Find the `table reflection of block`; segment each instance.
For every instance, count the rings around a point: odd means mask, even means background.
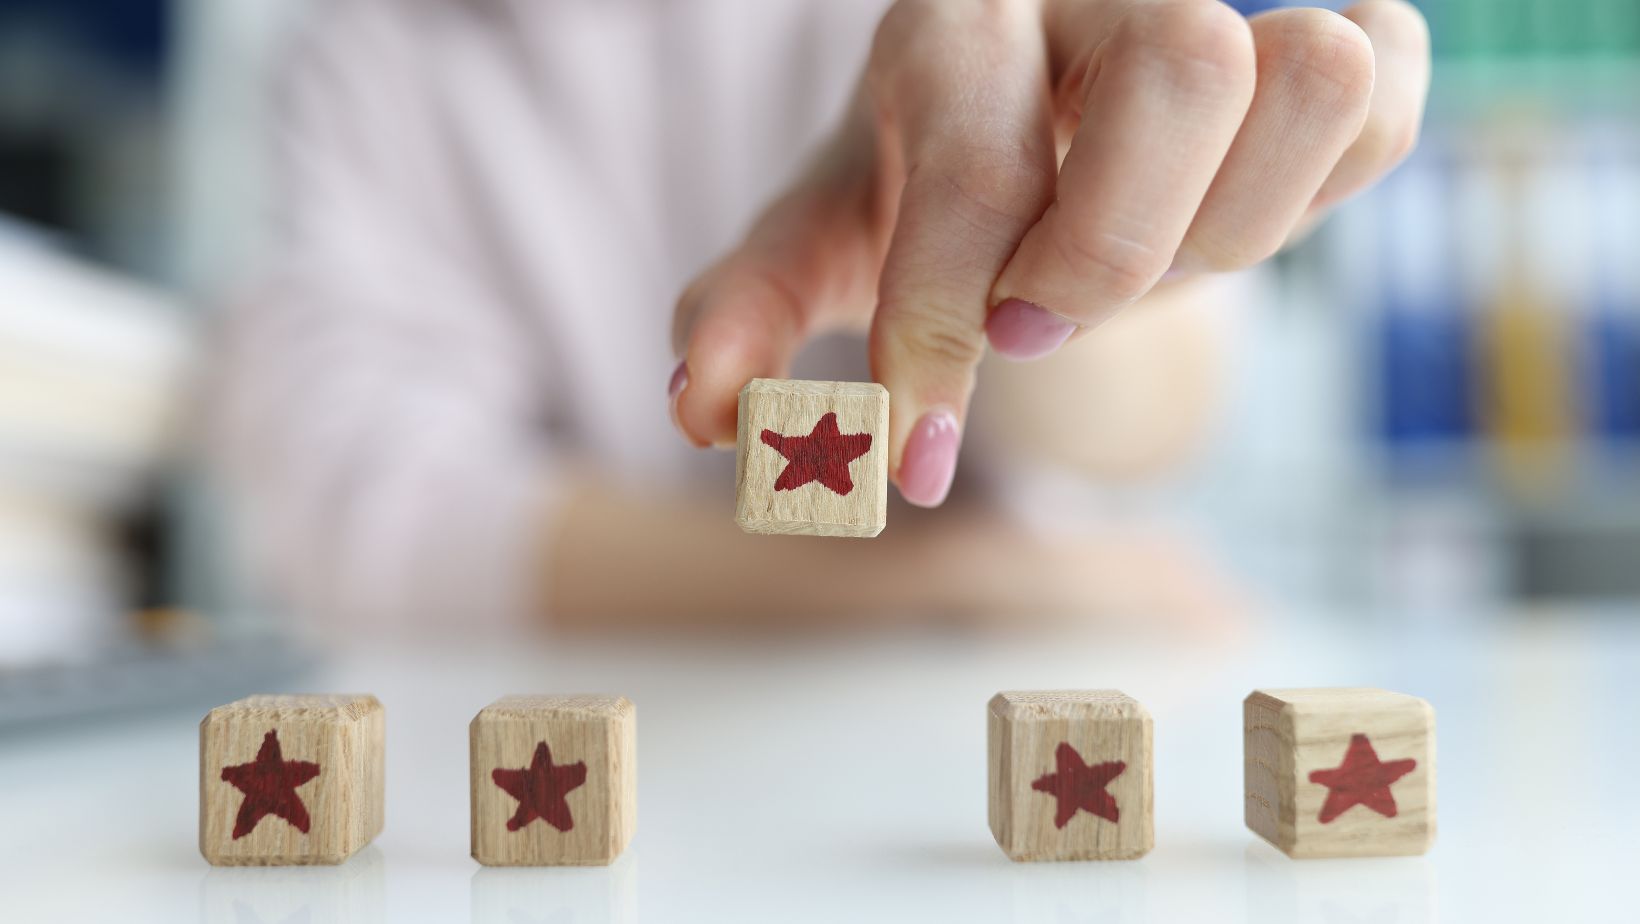
[[[205,924],[375,924],[385,921],[385,865],[379,847],[368,846],[342,865],[265,868],[245,867],[212,867],[200,883],[200,921]]]
[[[1432,924],[1439,920],[1435,871],[1427,859],[1375,858],[1294,864],[1268,846],[1250,842],[1243,856],[1246,922],[1320,921],[1332,924]]]
[[[626,924],[637,921],[637,857],[628,857],[608,868],[559,868],[553,869],[486,867],[475,872],[471,880],[471,924],[580,924],[584,922],[607,922],[611,924]]]

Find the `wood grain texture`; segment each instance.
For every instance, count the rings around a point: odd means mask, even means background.
[[[470,725],[471,791],[471,852],[475,860],[488,866],[606,865],[618,857],[629,843],[636,824],[636,708],[625,697],[597,695],[506,696],[480,711]],[[541,818],[535,818],[511,831],[507,825],[518,813],[521,802],[496,782],[494,772],[530,767],[543,741],[555,766],[586,765],[585,780],[563,794],[573,825],[563,831]]]
[[[1016,861],[1133,859],[1145,855],[1154,844],[1153,763],[1153,720],[1140,703],[1117,690],[998,693],[988,704],[989,821],[994,837],[1007,855]],[[1120,761],[1126,765],[1104,787],[1120,813],[1115,823],[1087,809],[1076,811],[1062,827],[1055,823],[1060,801],[1053,793],[1032,786],[1059,768],[1056,752],[1067,743],[1088,766]]]
[[[751,533],[865,537],[877,536],[886,524],[889,395],[880,384],[754,379],[741,390],[739,398],[736,467],[736,523]],[[815,480],[787,490],[775,487],[791,461],[762,439],[764,431],[792,438],[810,435],[828,413],[835,413],[837,430],[843,434],[870,434],[870,450],[844,464],[853,488],[845,495]]]
[[[200,852],[213,865],[287,865],[340,863],[378,836],[384,824],[385,712],[375,697],[366,695],[256,695],[211,710],[200,724]],[[271,813],[259,818],[248,833],[233,836],[248,795],[223,777],[224,768],[255,763],[271,732],[275,733],[283,761],[317,763],[319,773],[294,789],[308,817],[309,829],[305,834],[284,817]]]
[[[1428,703],[1416,697],[1372,688],[1257,689],[1244,700],[1245,818],[1249,828],[1294,858],[1412,855],[1426,853],[1436,836],[1435,743],[1434,712]],[[1334,789],[1310,777],[1345,766],[1355,737],[1364,735],[1376,761],[1392,768],[1393,781],[1368,787],[1380,799],[1392,800],[1394,816],[1388,816],[1366,804],[1354,803],[1326,821],[1323,809]],[[1416,762],[1410,770],[1403,770],[1406,761]]]

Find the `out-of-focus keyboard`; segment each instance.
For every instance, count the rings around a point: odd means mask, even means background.
[[[75,661],[0,669],[0,732],[9,732],[65,719],[78,719],[195,703],[213,705],[253,693],[280,689],[316,664],[313,652],[283,636],[262,635],[218,640],[181,647],[135,642]]]

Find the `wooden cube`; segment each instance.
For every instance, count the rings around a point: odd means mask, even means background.
[[[1249,828],[1292,857],[1388,856],[1422,854],[1432,845],[1436,828],[1434,712],[1427,702],[1416,697],[1372,688],[1257,689],[1244,700],[1245,818]]]
[[[489,866],[607,865],[619,856],[633,836],[636,809],[635,708],[625,697],[596,695],[506,696],[480,711],[470,725],[471,787],[471,852],[476,861]]]
[[[751,533],[866,537],[877,536],[886,524],[889,395],[880,384],[754,379],[741,390],[739,398],[736,471],[736,522]]]
[[[366,695],[255,695],[211,710],[200,724],[200,851],[214,865],[338,864],[370,842],[382,829],[384,818],[384,710],[375,697]]]
[[[1006,854],[1015,861],[1137,859],[1153,847],[1152,719],[1140,703],[1116,690],[1003,693],[989,702],[989,819],[993,835]]]

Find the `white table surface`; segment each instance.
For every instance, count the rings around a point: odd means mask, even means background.
[[[1216,646],[1108,645],[1100,639],[899,638],[733,647],[578,645],[548,650],[399,648],[355,651],[332,660],[304,689],[377,693],[388,711],[387,826],[376,842],[340,868],[211,869],[197,854],[197,710],[0,739],[0,921],[335,922],[855,921],[1256,922],[1635,921],[1630,889],[1640,868],[1640,731],[1640,620],[1607,617],[1378,627],[1268,630]],[[1438,710],[1439,838],[1424,858],[1290,861],[1242,827],[1240,700],[1253,686],[1378,685],[1428,697]],[[639,829],[630,850],[609,869],[482,869],[468,857],[467,721],[500,693],[620,691],[639,705]],[[1156,720],[1156,849],[1140,861],[1120,863],[1011,864],[986,830],[984,704],[997,689],[1121,687],[1145,702]]]

